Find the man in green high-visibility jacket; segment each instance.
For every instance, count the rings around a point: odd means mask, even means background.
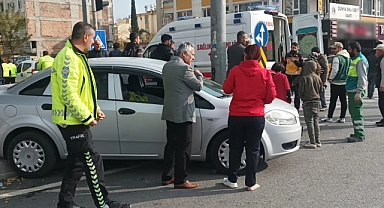
[[[361,45],[357,42],[353,42],[348,45],[348,51],[351,57],[351,64],[349,69],[347,78],[346,83],[346,89],[348,96],[349,112],[351,116],[354,129],[354,133],[347,138],[348,142],[361,142],[365,140],[364,121],[362,112],[363,108],[363,98],[366,92],[367,84],[367,74],[369,67],[368,61],[366,57],[361,53]]]
[[[50,68],[51,68],[54,61],[54,57],[53,59],[49,54],[48,51],[43,51],[43,57],[40,58],[37,66],[37,70],[40,71]]]
[[[130,208],[131,206],[127,204],[121,204],[115,201],[110,200],[108,192],[105,185],[103,163],[100,155],[95,148],[90,127],[95,126],[105,118],[105,114],[101,111],[97,101],[97,88],[95,79],[92,70],[89,65],[86,55],[94,41],[95,30],[89,23],[79,22],[74,25],[72,35],[72,39],[67,41],[64,48],[57,55],[53,64],[51,73],[52,97],[52,121],[56,124],[62,135],[66,143],[68,155],[66,159],[66,168],[62,182],[57,208],[81,208],[74,201],[76,187],[84,171],[94,204],[98,208]]]

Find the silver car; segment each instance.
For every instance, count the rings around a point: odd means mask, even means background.
[[[161,159],[166,141],[166,124],[161,118],[164,93],[161,72],[165,62],[157,60],[142,58],[101,58],[90,60],[97,84],[99,105],[106,115],[106,119],[91,130],[97,151],[106,159]],[[15,85],[0,86],[0,157],[8,158],[12,167],[20,176],[29,177],[42,177],[55,167],[57,160],[65,158],[67,154],[65,143],[56,125],[51,122],[51,99],[50,70],[44,70]],[[192,159],[197,160],[209,160],[219,172],[226,172],[229,165],[229,151],[227,121],[231,96],[223,94],[220,85],[205,78],[203,90],[195,94],[197,121],[193,126]],[[294,107],[277,99],[271,104],[266,106],[266,124],[262,140],[261,154],[264,161],[296,151],[299,147],[302,129],[299,120],[299,115]],[[133,92],[138,99],[129,100]],[[245,157],[241,167],[245,167]]]

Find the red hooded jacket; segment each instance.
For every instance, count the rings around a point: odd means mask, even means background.
[[[230,105],[229,114],[231,116],[265,116],[265,104],[269,104],[276,98],[276,94],[275,85],[272,78],[271,73],[269,73],[267,69],[261,67],[258,61],[254,60],[248,60],[240,63],[240,65],[234,67],[230,72],[228,76],[223,85],[223,89],[225,93],[229,94],[233,93],[233,97]]]

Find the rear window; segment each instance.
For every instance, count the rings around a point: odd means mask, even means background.
[[[19,92],[19,95],[23,95],[38,96],[42,96],[43,94],[50,82],[50,78],[49,76],[36,82],[28,86]]]

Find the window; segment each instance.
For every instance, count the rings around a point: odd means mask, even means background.
[[[50,82],[50,76],[47,77],[42,79],[30,85],[19,92],[19,95],[23,95],[38,96],[42,96],[47,87]]]
[[[22,71],[25,71],[29,69],[32,65],[32,63],[25,63],[24,62]]]
[[[177,17],[190,16],[192,16],[192,10],[187,10],[189,11],[183,11],[177,12]]]
[[[19,0],[18,0],[17,4],[18,2],[18,9],[21,10],[22,8],[22,2]]]
[[[108,86],[108,73],[106,72],[95,72],[94,70],[94,77],[96,82],[97,88],[97,98],[100,100],[108,100],[109,96],[108,91],[109,91]]]
[[[234,5],[235,11],[234,11],[235,13],[240,12],[247,11],[251,11],[253,6],[264,5],[268,5],[268,1],[257,1],[259,2],[247,3]]]
[[[22,68],[22,64],[19,64],[17,67],[17,73],[20,73]]]
[[[160,78],[148,75],[130,74],[120,74],[121,87],[123,99],[124,101],[141,103],[156,104],[162,105],[164,101],[164,91],[162,79]]]
[[[145,16],[145,24],[149,24],[149,20],[148,16]]]
[[[288,15],[293,15],[304,14],[308,13],[308,0],[289,0],[291,1],[286,1],[286,8],[285,13]]]
[[[203,16],[206,17],[211,16],[210,13],[210,8],[204,8],[203,11]]]
[[[378,0],[378,6],[379,6],[378,10],[378,14],[376,15],[380,16],[384,16],[384,0]]]
[[[362,3],[363,9],[362,13],[364,14],[371,15],[375,15],[375,1],[369,0],[361,0],[363,1]]]
[[[0,12],[4,12],[4,5],[2,1],[0,4]]]
[[[152,46],[151,46],[144,52],[143,57],[145,58],[149,58],[151,54],[156,48],[158,45],[154,45]]]

